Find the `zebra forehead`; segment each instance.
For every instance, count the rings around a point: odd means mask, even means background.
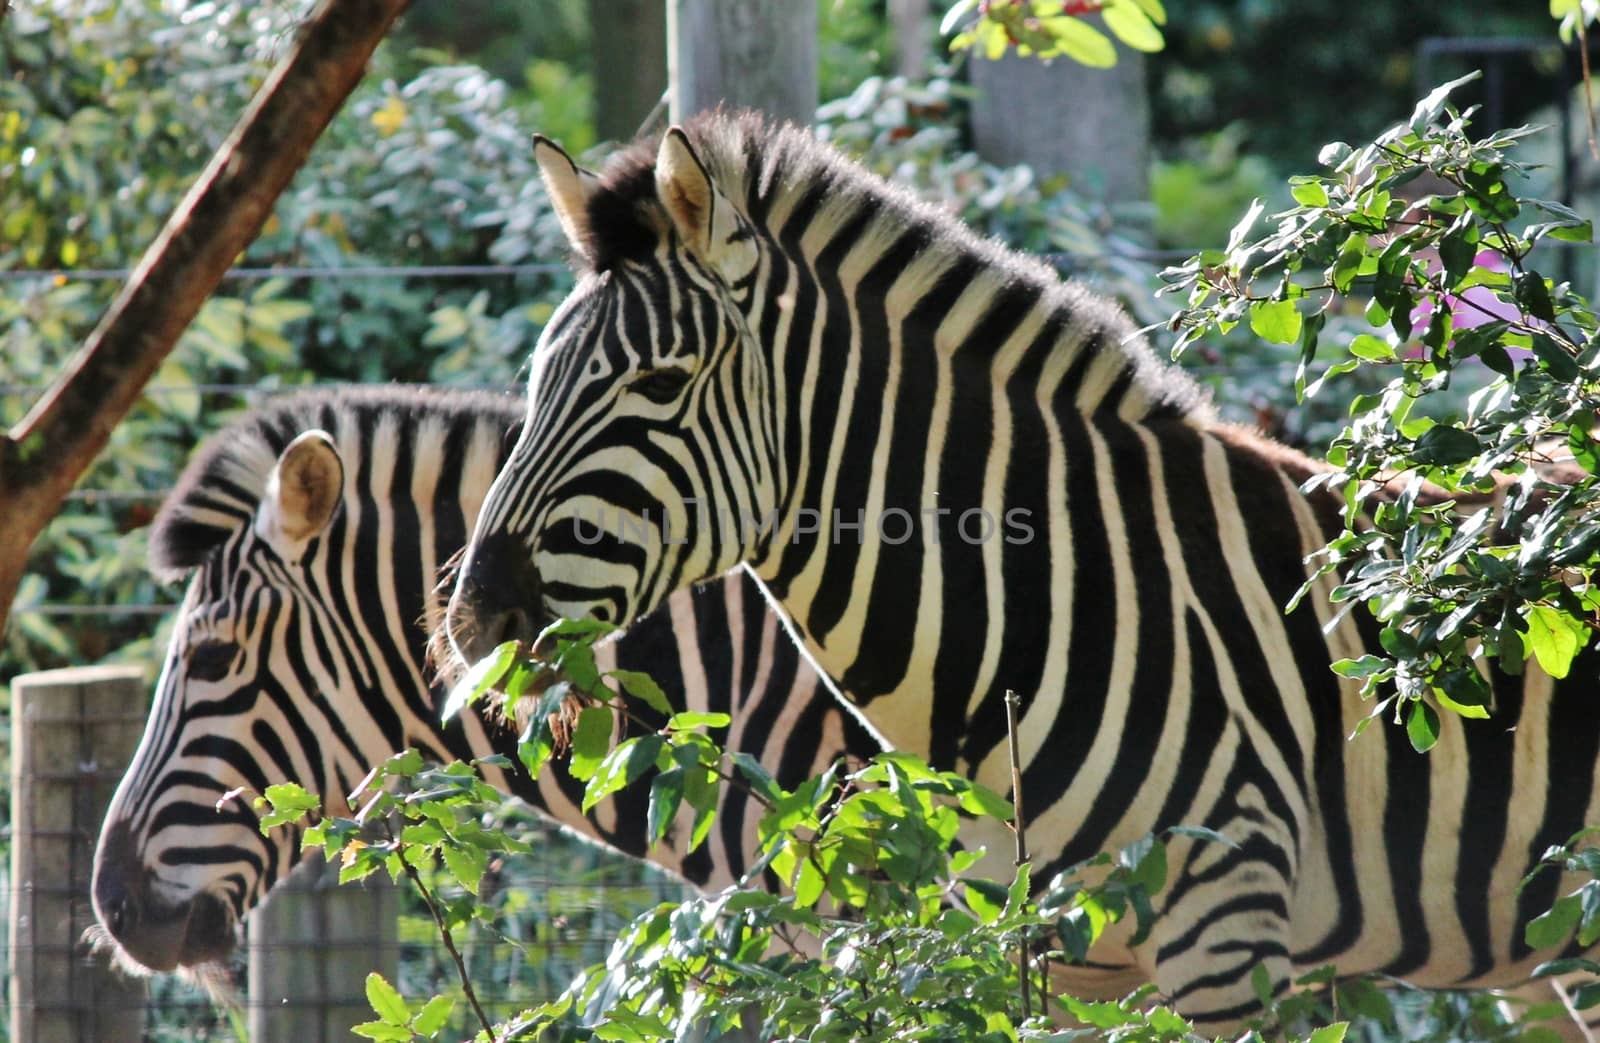
[[[521,400],[493,394],[392,385],[350,386],[289,393],[243,414],[222,431],[212,436],[194,453],[155,518],[148,541],[148,561],[151,572],[163,580],[175,579],[205,563],[214,550],[251,522],[265,491],[267,480],[282,451],[300,432],[319,427],[333,435],[342,452],[363,448],[386,417],[402,422],[383,425],[387,438],[412,438],[431,419],[470,423],[486,420],[507,430],[522,418]]]
[[[742,208],[752,188],[762,196],[791,185],[827,181],[838,191],[867,190],[874,178],[802,129],[786,123],[772,124],[758,112],[743,110],[731,113],[720,110],[698,114],[681,127],[725,196]],[[606,271],[624,260],[646,261],[656,252],[670,227],[656,195],[655,168],[662,135],[642,137],[607,161],[598,186],[588,201],[589,247],[593,270]]]

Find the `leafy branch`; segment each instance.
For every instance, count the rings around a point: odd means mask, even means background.
[[[1290,179],[1297,206],[1273,216],[1266,234],[1255,234],[1264,212],[1259,203],[1236,226],[1224,251],[1208,251],[1163,274],[1187,303],[1172,319],[1179,352],[1205,337],[1223,337],[1242,322],[1265,341],[1298,347],[1297,394],[1315,395],[1331,380],[1359,368],[1381,374],[1381,390],[1354,399],[1348,425],[1327,450],[1328,467],[1305,482],[1306,492],[1335,497],[1344,527],[1314,557],[1314,573],[1289,607],[1318,587],[1345,609],[1363,603],[1381,625],[1382,650],[1333,665],[1376,701],[1370,720],[1391,711],[1421,750],[1439,737],[1439,709],[1470,717],[1487,717],[1490,691],[1475,661],[1492,657],[1516,674],[1530,655],[1551,676],[1564,677],[1600,622],[1600,591],[1594,584],[1600,546],[1600,493],[1591,477],[1600,458],[1594,436],[1600,401],[1600,319],[1579,295],[1535,266],[1552,259],[1547,242],[1590,242],[1592,224],[1560,203],[1518,197],[1513,187],[1524,171],[1511,154],[1528,127],[1474,139],[1468,133],[1473,112],[1451,107],[1448,94],[1469,77],[1441,86],[1418,103],[1411,117],[1360,149],[1334,142],[1318,156],[1326,172]],[[1436,403],[1457,384],[1474,388],[1460,414]],[[1340,357],[1311,381],[1311,364],[1332,343]]]

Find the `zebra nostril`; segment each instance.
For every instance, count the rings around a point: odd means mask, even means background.
[[[503,614],[495,646],[510,641],[522,641],[531,645],[538,634],[534,630],[530,614],[520,607],[509,609]]]
[[[503,642],[518,640],[530,643],[539,635],[536,625],[539,583],[527,549],[510,535],[499,533],[488,537],[474,547],[463,568],[450,604],[447,622],[453,643],[462,659],[469,664],[482,659]]]

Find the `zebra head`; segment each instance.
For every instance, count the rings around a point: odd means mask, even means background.
[[[721,184],[682,128],[672,128],[655,148],[625,153],[601,177],[581,169],[555,145],[538,138],[534,149],[543,180],[576,258],[578,285],[552,316],[534,352],[526,423],[483,508],[450,606],[449,626],[458,653],[471,662],[505,639],[531,640],[549,618],[591,616],[625,624],[660,605],[672,591],[725,572],[758,556],[776,517],[777,438],[770,419],[771,363],[754,347],[753,329],[772,313],[759,307],[754,290],[771,270],[773,242],[758,238],[731,185]]]
[[[346,770],[329,751],[355,723],[308,722],[308,710],[341,676],[328,673],[341,628],[319,608],[312,561],[329,553],[323,535],[340,511],[345,469],[334,438],[322,430],[286,431],[263,422],[230,431],[192,464],[155,523],[151,539],[152,568],[164,577],[192,574],[169,644],[145,733],[107,813],[96,854],[92,893],[99,923],[124,958],[150,970],[165,971],[214,963],[233,949],[242,916],[299,860],[299,828],[277,828],[264,838],[250,798],[271,783],[291,778],[328,797],[339,812]]]

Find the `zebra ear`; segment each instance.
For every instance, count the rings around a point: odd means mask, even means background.
[[[662,140],[655,168],[657,195],[683,239],[702,259],[714,265],[719,264],[738,225],[731,205],[717,188],[709,172],[696,154],[683,130],[673,126]]]
[[[598,183],[598,177],[593,173],[577,166],[567,154],[549,139],[539,135],[534,135],[534,156],[553,208],[571,248],[586,262],[593,261],[593,247],[591,242],[587,204]]]
[[[341,458],[330,435],[321,430],[313,429],[300,434],[284,449],[268,478],[256,522],[257,533],[270,542],[290,552],[323,530],[334,515],[343,491],[344,470]]]

